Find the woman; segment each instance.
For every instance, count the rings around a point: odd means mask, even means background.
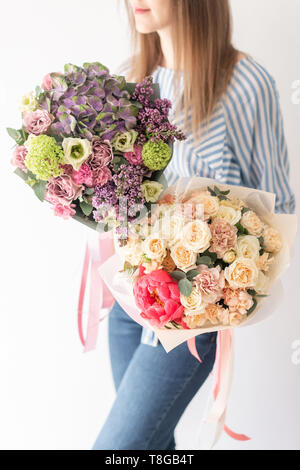
[[[126,2],[137,52],[121,72],[133,81],[141,81],[143,77],[152,74],[154,81],[160,84],[161,96],[173,100],[178,96],[183,96],[176,103],[176,124],[186,130],[187,141],[174,143],[174,156],[166,171],[169,184],[173,184],[179,176],[191,176],[196,175],[215,178],[221,183],[235,184],[267,190],[276,194],[276,212],[293,213],[295,209],[294,195],[289,185],[289,163],[277,90],[274,80],[266,70],[252,58],[236,50],[231,43],[231,18],[228,0],[131,0]],[[151,337],[151,330],[144,329],[129,318],[116,302],[109,316],[109,338],[112,369],[117,395],[109,415],[92,449],[175,449],[174,430],[182,414],[213,368],[216,348],[216,332],[196,337],[196,346],[203,363],[199,363],[190,353],[185,343],[167,354],[160,343]]]

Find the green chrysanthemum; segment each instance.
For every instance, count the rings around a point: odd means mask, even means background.
[[[169,162],[171,158],[171,150],[168,144],[160,140],[157,142],[148,141],[143,147],[142,154],[143,161],[146,167],[154,171],[158,170],[162,170],[166,167]]]
[[[63,169],[59,165],[63,163],[63,159],[64,153],[62,148],[57,144],[55,139],[46,135],[42,135],[38,136],[31,136],[24,145],[27,147],[28,151],[24,162],[26,166],[37,178],[37,179],[47,181],[53,177],[57,177],[63,173]]]

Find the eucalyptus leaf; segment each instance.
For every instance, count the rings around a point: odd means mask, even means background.
[[[199,275],[199,272],[197,270],[193,269],[193,270],[188,271],[186,275],[187,279],[190,281],[192,281],[195,277]]]
[[[23,130],[18,130],[11,128],[7,128],[7,131],[9,135],[18,145],[21,145],[25,142],[26,138],[24,138]]]
[[[247,316],[248,316],[252,315],[250,314],[253,313],[257,306],[257,301],[254,297],[253,299],[253,303],[254,302],[252,307],[247,311]]]
[[[198,256],[196,264],[199,265],[203,264],[204,265],[211,266],[213,264],[212,259],[208,256]]]
[[[172,278],[174,278],[176,280],[181,280],[186,278],[186,274],[182,271],[176,270],[174,271],[170,274]]]
[[[88,216],[92,213],[93,209],[93,206],[89,204],[88,205],[85,201],[81,201],[80,203],[80,207],[82,211],[84,214],[84,215]]]
[[[178,286],[180,293],[186,297],[188,297],[191,295],[193,288],[192,284],[189,280],[185,278],[186,279],[181,279],[178,284]]]
[[[35,194],[41,202],[43,202],[45,198],[46,191],[47,181],[37,181],[35,185],[34,183],[33,190]]]

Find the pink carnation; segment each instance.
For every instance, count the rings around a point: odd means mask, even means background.
[[[24,162],[27,154],[28,152],[25,146],[18,146],[14,151],[13,156],[11,160],[11,164],[19,168],[26,173],[27,173],[27,168]]]
[[[62,217],[65,220],[70,218],[74,216],[76,212],[74,208],[76,206],[72,204],[69,206],[58,203],[57,205],[56,203],[53,209],[55,217],[56,216]]]
[[[219,301],[222,297],[225,284],[224,272],[222,271],[220,267],[213,268],[209,268],[205,265],[201,265],[197,268],[200,274],[194,278],[194,282],[201,291],[203,299],[206,303],[215,303]]]
[[[91,169],[87,163],[86,162],[81,165],[79,171],[73,171],[71,175],[74,182],[79,185],[84,184],[89,187],[93,187],[93,174]]]
[[[46,91],[50,91],[52,88],[52,79],[50,74],[47,74],[44,78],[42,84],[42,88]]]
[[[142,146],[136,145],[134,145],[134,151],[132,152],[124,152],[124,156],[128,161],[130,164],[135,165],[139,165],[143,164],[142,153]]]
[[[248,310],[253,306],[253,298],[248,292],[243,289],[233,289],[228,287],[224,289],[223,293],[224,297],[224,303],[229,307],[229,311],[238,313],[246,316]]]
[[[223,258],[224,254],[235,246],[237,239],[237,235],[238,229],[225,220],[216,218],[212,223],[210,227],[212,238],[212,243],[209,251],[217,254],[218,258]]]
[[[69,175],[63,175],[58,177],[51,179],[47,185],[46,194],[45,199],[55,205],[60,204],[68,206],[76,199],[81,196],[84,187],[76,184]]]
[[[52,123],[55,118],[46,111],[47,110],[41,109],[37,109],[39,110],[27,112],[24,114],[23,121],[26,130],[29,134],[40,135],[44,133],[48,130]]]

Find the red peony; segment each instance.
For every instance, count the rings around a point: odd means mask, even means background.
[[[158,327],[162,327],[169,322],[176,321],[181,324],[184,312],[184,308],[180,301],[180,293],[177,284],[168,273],[161,269],[154,271],[149,274],[144,274],[145,268],[140,267],[140,276],[134,287],[134,294],[137,306],[142,310],[141,316],[145,319],[148,320],[151,325]]]

